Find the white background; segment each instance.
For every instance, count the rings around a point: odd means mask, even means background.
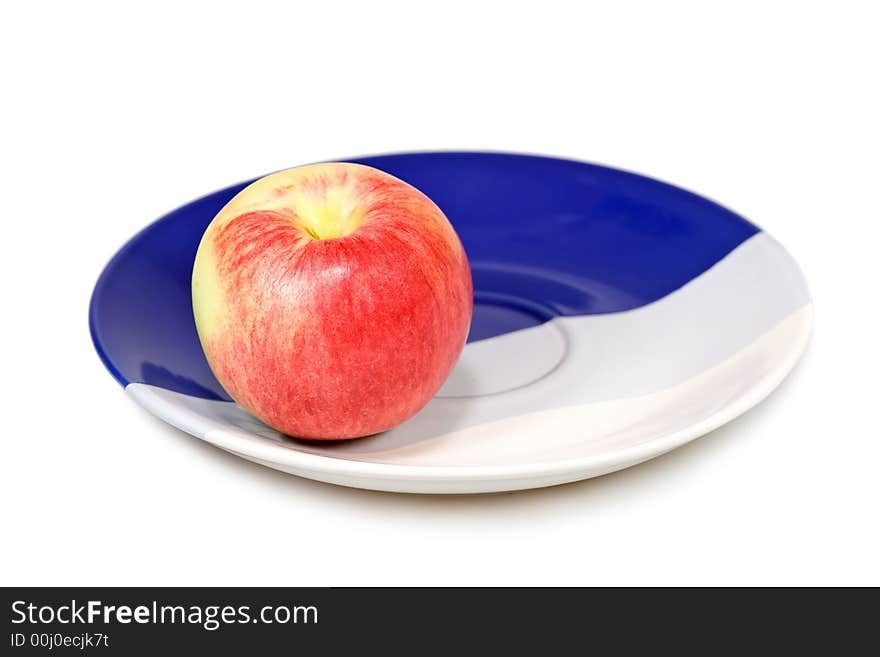
[[[0,583],[121,585],[564,584],[880,584],[878,380],[878,151],[878,21],[866,3],[644,3],[507,3],[447,2],[428,9],[421,3],[256,3],[148,3],[139,12],[117,3],[5,3],[0,11],[0,184],[2,188],[2,515]],[[817,329],[800,366],[768,401],[714,434],[645,465],[590,481],[540,491],[477,497],[424,497],[365,492],[302,480],[240,460],[160,423],[130,401],[96,358],[87,331],[87,304],[96,277],[117,248],[148,222],[198,195],[262,173],[310,161],[410,149],[499,149],[567,156],[643,172],[708,195],[755,221],[781,241],[801,264],[815,296]]]

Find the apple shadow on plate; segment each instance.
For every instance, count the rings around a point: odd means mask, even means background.
[[[142,381],[148,381],[152,385],[172,391],[186,390],[199,397],[206,399],[222,401],[218,396],[216,392],[190,378],[172,372],[166,368],[149,362],[143,362],[140,368]]]

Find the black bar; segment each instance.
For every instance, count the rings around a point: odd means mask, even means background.
[[[342,654],[354,649],[416,655],[444,648],[454,654],[473,654],[479,645],[494,655],[505,646],[522,649],[531,645],[541,654],[594,652],[604,654],[645,648],[694,649],[710,655],[725,647],[746,651],[791,650],[799,645],[814,649],[825,647],[836,654],[877,645],[876,620],[879,600],[875,590],[737,589],[485,589],[155,588],[8,588],[3,590],[6,625],[2,654],[150,654],[221,651],[225,654],[262,654],[276,650],[289,654]]]

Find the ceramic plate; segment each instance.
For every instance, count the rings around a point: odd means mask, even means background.
[[[433,400],[416,416],[391,431],[364,439],[327,444],[297,440],[270,429],[231,401],[210,371],[196,335],[189,296],[192,263],[202,233],[217,211],[247,183],[240,183],[194,201],[161,218],[130,240],[107,265],[95,288],[89,313],[93,342],[106,367],[136,402],[172,425],[246,459],[296,475],[354,487],[417,493],[476,493],[542,487],[597,476],[650,459],[706,433],[749,409],[773,390],[799,359],[810,333],[812,305],[806,284],[795,262],[776,241],[743,218],[705,198],[647,177],[581,162],[514,154],[445,152],[386,155],[350,160],[382,169],[420,188],[444,210],[463,241],[471,262],[475,292],[474,319],[468,343],[453,374]]]

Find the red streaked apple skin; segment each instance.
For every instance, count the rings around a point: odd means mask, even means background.
[[[392,176],[362,165],[335,163],[294,169],[267,176],[242,191],[218,214],[202,238],[193,273],[193,300],[198,332],[211,369],[232,398],[270,426],[292,436],[313,439],[341,439],[365,436],[390,429],[420,411],[442,385],[461,353],[469,329],[473,303],[471,275],[463,247],[445,216],[424,194]],[[337,236],[315,239],[322,232]]]

